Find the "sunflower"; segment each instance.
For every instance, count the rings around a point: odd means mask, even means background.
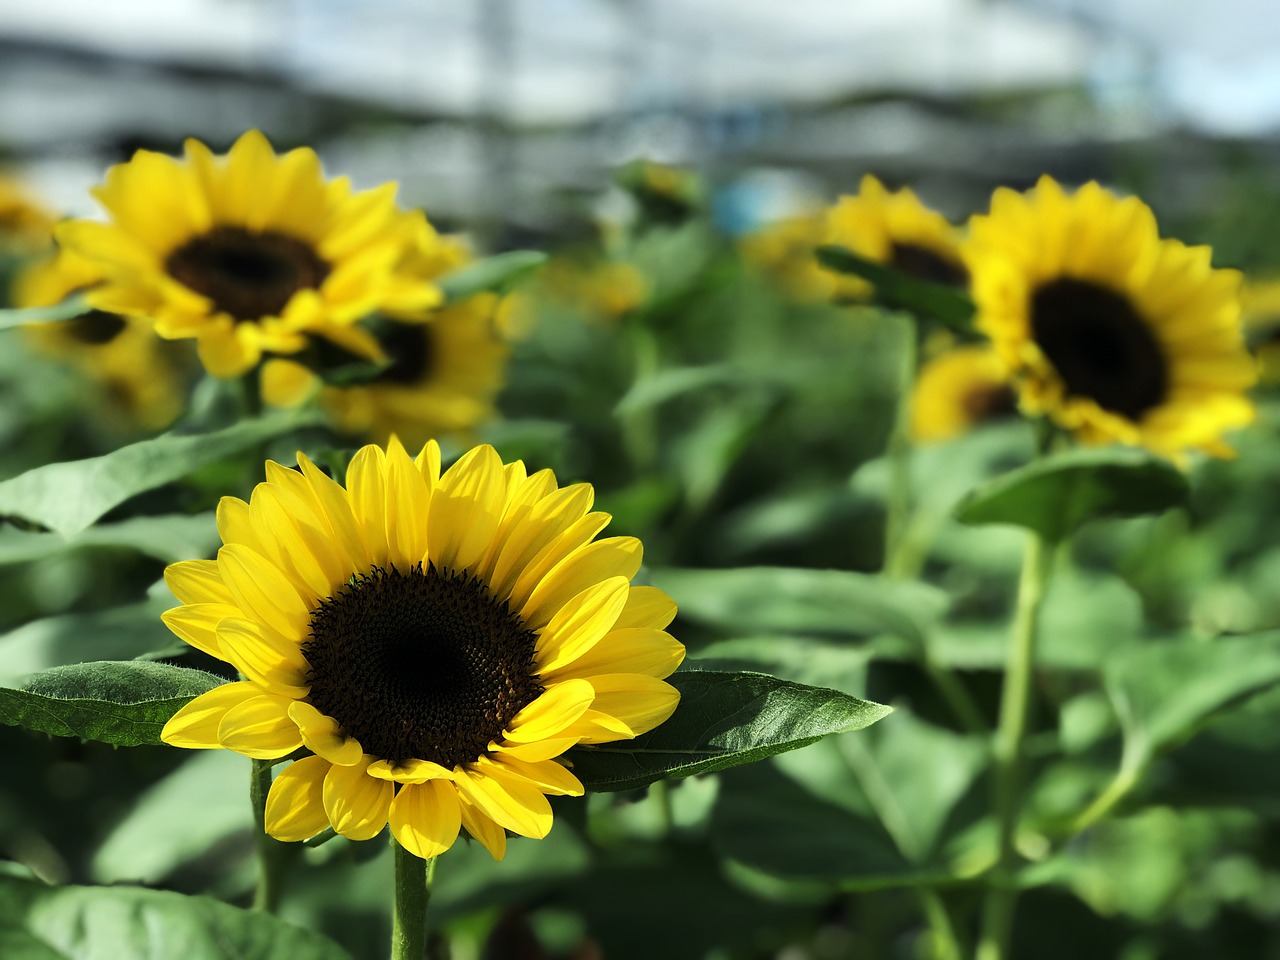
[[[108,279],[90,295],[92,305],[108,312],[152,319],[162,338],[196,338],[203,365],[216,377],[237,377],[252,368],[264,353],[293,354],[307,346],[309,334],[319,335],[363,356],[379,358],[377,343],[355,322],[393,300],[401,309],[416,298],[423,307],[440,301],[440,292],[429,284],[403,282],[396,272],[423,218],[396,209],[393,184],[355,193],[346,178],[324,181],[316,153],[300,148],[277,157],[263,134],[252,130],[240,137],[225,157],[215,157],[202,142],[187,140],[184,161],[149,151],[138,151],[130,162],[113,167],[94,194],[109,214],[109,222],[71,221],[57,227],[59,243],[100,264]]]
[[[416,443],[440,434],[459,434],[496,415],[493,400],[503,384],[509,347],[498,330],[497,314],[501,300],[495,293],[479,294],[444,308],[423,321],[386,323],[381,341],[392,363],[370,383],[347,387],[326,387],[320,392],[321,401],[332,423],[341,432],[365,436],[384,443],[393,433]]]
[[[20,252],[38,251],[51,243],[55,218],[14,178],[0,174],[0,250]]]
[[[820,302],[830,300],[836,292],[837,284],[835,275],[821,266],[814,256],[814,249],[822,242],[825,220],[824,216],[810,215],[775,221],[743,237],[738,244],[739,254],[748,266],[775,279],[789,297],[802,302]]]
[[[1260,279],[1248,278],[1242,288],[1242,319],[1253,352],[1258,361],[1260,380],[1270,386],[1280,382],[1280,278]]]
[[[1222,433],[1249,424],[1255,412],[1244,391],[1256,381],[1255,367],[1242,342],[1239,293],[1241,278],[1237,271],[1212,269],[1210,250],[1160,238],[1152,211],[1136,197],[1121,199],[1093,182],[1068,195],[1053,179],[1044,176],[1027,195],[1003,188],[994,194],[990,215],[974,217],[964,253],[972,275],[978,327],[988,335],[1013,373],[1024,411],[1047,415],[1088,444],[1115,442],[1142,446],[1174,458],[1191,449],[1229,456]]]
[[[111,409],[118,410],[148,429],[159,429],[171,424],[184,407],[187,378],[196,360],[178,345],[158,338],[147,321],[90,308],[85,314],[67,321],[30,324],[23,329],[35,350],[70,364],[104,388]],[[92,288],[104,279],[97,265],[66,250],[24,268],[15,281],[15,302],[20,308],[55,305],[74,293]]]
[[[220,686],[185,705],[163,728],[163,740],[179,747],[229,749],[257,759],[280,759],[305,746],[311,755],[295,760],[274,779],[266,804],[266,830],[280,840],[303,840],[329,827],[351,839],[370,839],[389,823],[393,836],[414,855],[430,859],[451,847],[462,828],[501,860],[508,832],[541,839],[553,825],[547,795],[580,795],[584,788],[560,757],[569,747],[630,739],[667,719],[678,702],[678,691],[663,681],[682,661],[684,648],[663,630],[675,615],[675,604],[658,589],[629,584],[641,564],[641,544],[630,536],[594,540],[610,517],[590,510],[594,494],[587,483],[560,488],[549,470],[527,475],[522,461],[504,464],[491,446],[477,446],[441,475],[439,447],[430,441],[414,460],[394,438],[386,451],[371,445],[359,450],[347,471],[345,489],[299,454],[300,471],[269,462],[249,502],[224,497],[216,513],[223,545],[214,560],[177,562],[166,570],[166,580],[183,605],[165,614],[165,622],[184,641],[235,666],[247,679]]]
[[[957,230],[941,214],[926,207],[909,188],[889,193],[875,176],[868,175],[863,177],[858,195],[842,197],[827,213],[825,243],[843,247],[867,260],[888,265],[915,278],[935,283],[961,287],[968,286],[968,273],[960,253]],[[866,298],[871,290],[865,281],[841,276],[838,283],[841,293],[856,298]]]
[[[937,356],[922,365],[911,399],[911,430],[916,442],[935,442],[958,436],[981,423],[1016,411],[1016,401],[1006,365],[988,344],[957,347]]]

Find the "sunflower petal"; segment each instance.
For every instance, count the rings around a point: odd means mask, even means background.
[[[571,663],[592,649],[613,627],[628,599],[629,581],[622,577],[614,577],[584,590],[558,611],[539,635],[536,650],[536,661],[539,674],[548,673]]]
[[[223,746],[218,737],[218,728],[225,714],[233,708],[261,695],[261,689],[251,682],[241,681],[221,685],[197,697],[178,710],[166,723],[161,733],[161,740],[173,746],[194,749],[219,748]]]
[[[434,762],[418,759],[410,759],[397,763],[385,759],[376,761],[370,764],[367,771],[370,776],[404,784],[424,783],[433,780],[455,780],[454,772]]]
[[[225,657],[247,676],[271,692],[294,698],[305,695],[309,687],[307,680],[308,664],[297,643],[289,641],[251,621],[237,618],[226,618],[219,622],[216,635],[218,644]]]
[[[582,590],[611,577],[622,577],[629,580],[638,572],[642,561],[642,544],[635,537],[614,537],[586,545],[561,561],[538,583],[520,611],[521,616],[530,628],[537,629],[548,623],[552,616]]]
[[[616,624],[617,628],[646,628],[664,629],[673,621],[677,613],[677,606],[674,600],[659,588],[648,586],[633,586],[624,609]]]
[[[414,465],[398,439],[393,437],[389,443],[386,459],[387,475],[387,495],[386,532],[391,562],[404,572],[423,561],[427,554],[430,495],[422,474]]]
[[[361,762],[364,756],[357,739],[344,735],[337,721],[321,712],[311,704],[301,701],[294,701],[288,708],[289,717],[298,727],[304,745],[329,763],[341,766],[353,766]]]
[[[216,560],[193,560],[174,563],[167,566],[164,572],[165,582],[178,601],[189,604],[210,602],[233,605],[237,602],[225,584]]]
[[[592,677],[590,682],[597,694],[592,710],[622,724],[628,732],[629,737],[637,736],[654,728],[671,716],[679,704],[680,692],[660,679],[636,674],[609,674]],[[576,735],[582,731],[584,743],[596,743],[625,738],[609,736],[602,740],[600,731],[585,731],[576,725],[565,730],[565,735]],[[601,725],[598,718],[595,725]]]
[[[284,638],[298,640],[306,635],[309,613],[297,590],[281,571],[259,553],[241,545],[231,544],[218,550],[218,567],[238,606],[259,623]]]
[[[322,793],[325,810],[336,832],[352,840],[367,840],[377,835],[387,823],[394,790],[393,782],[368,776],[367,767],[374,758],[367,756],[356,766],[332,766],[326,776]]]
[[[375,564],[385,563],[388,553],[386,526],[387,493],[385,456],[381,448],[374,445],[366,445],[357,452],[348,468],[346,482],[351,509],[369,555]]]
[[[613,630],[582,656],[559,669],[541,671],[543,683],[576,678],[591,680],[597,675],[610,674],[641,674],[659,679],[668,677],[685,659],[685,647],[665,631],[645,628],[626,628]]]
[[[268,834],[281,841],[300,841],[305,840],[325,830],[330,824],[322,799],[323,784],[330,765],[323,757],[313,756],[300,759],[290,764],[273,780],[267,799],[265,811],[265,829]]]
[[[504,777],[494,764],[482,759],[469,768],[459,767],[460,774],[456,782],[459,790],[479,811],[500,826],[523,836],[540,839],[546,836],[552,825],[553,817],[550,805],[541,791],[527,782],[513,777]]]
[[[223,747],[257,759],[276,759],[287,755],[302,746],[302,740],[296,724],[288,717],[289,698],[270,694],[260,694],[233,707],[226,712],[218,726],[218,737]]]
[[[580,781],[562,764],[553,759],[537,762],[526,761],[508,754],[501,756],[494,761],[496,766],[509,776],[529,782],[546,794],[573,796],[582,796],[585,790]]]
[[[505,855],[507,842],[506,831],[467,800],[465,794],[459,793],[460,808],[462,824],[471,836],[485,847],[496,861],[502,861]]]
[[[220,660],[227,661],[227,656],[222,650],[216,636],[217,624],[226,618],[243,616],[239,607],[223,603],[190,603],[162,612],[161,619],[171,631],[186,643]]]
[[[510,722],[506,734],[506,739],[519,743],[529,743],[558,737],[591,707],[596,695],[594,686],[584,680],[570,680],[547,687],[543,694],[520,710]]]
[[[448,850],[457,839],[461,825],[461,813],[457,790],[452,784],[438,780],[403,785],[391,803],[389,818],[392,835],[409,852],[422,859],[431,859]]]

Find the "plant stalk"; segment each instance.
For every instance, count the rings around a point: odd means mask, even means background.
[[[886,519],[884,557],[884,570],[891,577],[902,577],[907,571],[903,568],[909,561],[908,551],[904,550],[911,506],[911,440],[910,436],[912,399],[918,364],[918,333],[916,324],[911,317],[902,317],[903,338],[899,369],[898,396],[898,407],[887,445],[886,455],[888,463],[889,483],[886,500]]]
[[[283,877],[288,865],[289,845],[275,839],[265,832],[265,810],[267,797],[272,783],[272,769],[275,761],[253,759],[252,766],[250,792],[257,831],[257,847],[259,866],[259,874],[253,905],[253,909],[273,914],[278,911],[283,883]]]
[[[1021,805],[1021,785],[1024,744],[1030,710],[1037,624],[1052,565],[1052,546],[1039,533],[1032,533],[1026,549],[1019,587],[1017,605],[1007,657],[1000,717],[994,745],[995,806],[998,829],[998,858],[984,906],[981,938],[976,953],[977,960],[1003,960],[1007,955],[1017,898],[1013,875],[1017,865],[1016,832]]]
[[[391,951],[391,960],[422,960],[426,956],[427,940],[427,913],[437,858],[425,861],[406,850],[392,838],[395,892]]]

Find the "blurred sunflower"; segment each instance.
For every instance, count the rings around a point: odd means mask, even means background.
[[[818,302],[830,300],[834,296],[837,286],[836,275],[821,266],[814,256],[814,249],[822,242],[825,220],[823,216],[803,216],[773,222],[741,239],[737,247],[743,260],[749,267],[775,278],[787,295],[802,302]]]
[[[863,176],[858,195],[842,197],[827,213],[825,243],[844,247],[867,260],[888,265],[915,278],[935,283],[963,287],[968,284],[968,273],[960,253],[958,231],[941,214],[926,207],[909,188],[889,193],[875,176]],[[841,276],[836,283],[840,293],[855,298],[866,298],[870,292],[869,284],[857,278]]]
[[[981,423],[1016,411],[1016,399],[1006,365],[988,344],[957,347],[935,357],[922,366],[911,397],[911,428],[913,439],[919,442],[935,442],[958,436]]]
[[[1052,179],[1044,176],[1027,195],[1003,188],[994,194],[990,215],[974,217],[964,253],[972,275],[978,327],[988,335],[1013,373],[1024,411],[1047,415],[1088,444],[1115,442],[1142,446],[1173,457],[1191,448],[1229,456],[1221,434],[1250,423],[1255,411],[1244,393],[1256,380],[1255,368],[1241,341],[1239,272],[1212,269],[1210,249],[1160,239],[1152,211],[1137,198],[1120,199],[1094,182],[1069,195]]]
[[[147,321],[91,308],[87,313],[67,321],[26,325],[24,331],[31,345],[40,352],[70,364],[103,387],[112,406],[147,429],[159,429],[172,423],[183,409],[187,377],[196,360],[179,346],[159,339]],[[18,307],[37,307],[58,304],[72,294],[92,288],[104,279],[97,265],[66,250],[25,268],[15,282],[15,302]]]
[[[558,758],[572,746],[630,739],[662,723],[675,710],[679,692],[663,681],[682,661],[684,648],[663,630],[676,614],[673,602],[658,589],[629,584],[641,563],[641,544],[630,536],[593,541],[610,517],[590,510],[594,494],[587,483],[560,488],[548,469],[528,477],[521,461],[505,465],[490,446],[475,447],[441,476],[439,447],[431,441],[413,461],[395,439],[386,450],[366,445],[348,467],[345,489],[300,455],[300,472],[270,462],[249,503],[225,497],[216,512],[223,545],[215,560],[179,562],[166,569],[166,580],[183,605],[165,614],[165,622],[182,640],[237,667],[248,679],[222,685],[188,703],[164,726],[163,740],[179,747],[229,749],[259,759],[279,759],[304,746],[314,754],[295,761],[274,779],[266,805],[266,830],[281,840],[303,840],[330,826],[351,839],[372,839],[385,825],[405,848],[422,859],[437,856],[465,830],[501,860],[507,831],[541,839],[553,825],[547,795],[581,795],[582,785]]]
[[[1280,280],[1272,279],[1246,280],[1242,291],[1242,318],[1252,350],[1258,361],[1260,379],[1267,384],[1280,383]]]
[[[380,339],[391,364],[371,382],[347,387],[325,387],[320,394],[323,406],[337,430],[385,442],[393,433],[416,444],[434,436],[462,433],[495,415],[494,400],[502,386],[510,348],[500,332],[497,318],[501,302],[499,296],[486,292],[447,306],[416,322],[388,322]]]
[[[419,224],[416,217],[396,209],[394,184],[354,193],[347,178],[324,181],[316,152],[299,148],[277,157],[263,134],[252,130],[240,137],[225,157],[215,157],[202,142],[187,140],[184,161],[149,151],[138,151],[130,162],[114,166],[93,193],[109,214],[109,222],[70,221],[55,230],[62,245],[99,264],[108,278],[89,298],[95,307],[113,313],[152,318],[157,332],[168,339],[196,338],[202,364],[216,377],[237,377],[252,368],[264,353],[292,354],[306,347],[309,333],[322,336],[355,353],[375,359],[380,356],[376,341],[355,322],[393,300],[403,309],[414,299],[424,308],[440,301],[440,292],[429,284],[400,283],[396,271]]]

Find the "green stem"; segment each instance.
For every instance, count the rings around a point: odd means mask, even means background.
[[[903,577],[909,557],[904,549],[911,505],[910,477],[911,457],[911,405],[918,364],[917,327],[912,317],[904,317],[898,388],[898,407],[888,442],[886,454],[888,462],[889,482],[886,505],[885,555],[885,572],[892,577]]]
[[[1017,865],[1016,830],[1021,804],[1021,780],[1024,742],[1030,708],[1037,622],[1052,567],[1052,547],[1039,533],[1032,533],[1024,559],[1016,610],[1007,657],[999,723],[994,747],[995,811],[998,827],[998,859],[984,906],[982,933],[976,954],[977,960],[1002,960],[1007,954],[1017,897],[1013,874]]]
[[[951,918],[941,897],[936,890],[926,887],[918,888],[918,893],[931,935],[932,947],[931,956],[936,960],[961,960],[962,952]]]
[[[422,960],[426,956],[427,938],[427,913],[437,858],[425,861],[406,850],[392,838],[395,882],[391,960]]]
[[[1074,836],[1088,829],[1109,814],[1119,802],[1125,798],[1137,784],[1140,778],[1140,771],[1134,766],[1124,764],[1108,786],[1072,823],[1070,833]]]
[[[290,851],[289,845],[270,837],[265,830],[265,807],[272,780],[272,768],[275,761],[254,759],[252,763],[250,792],[257,831],[257,845],[259,865],[259,876],[253,904],[254,909],[273,914],[278,911],[284,874],[287,868]]]

